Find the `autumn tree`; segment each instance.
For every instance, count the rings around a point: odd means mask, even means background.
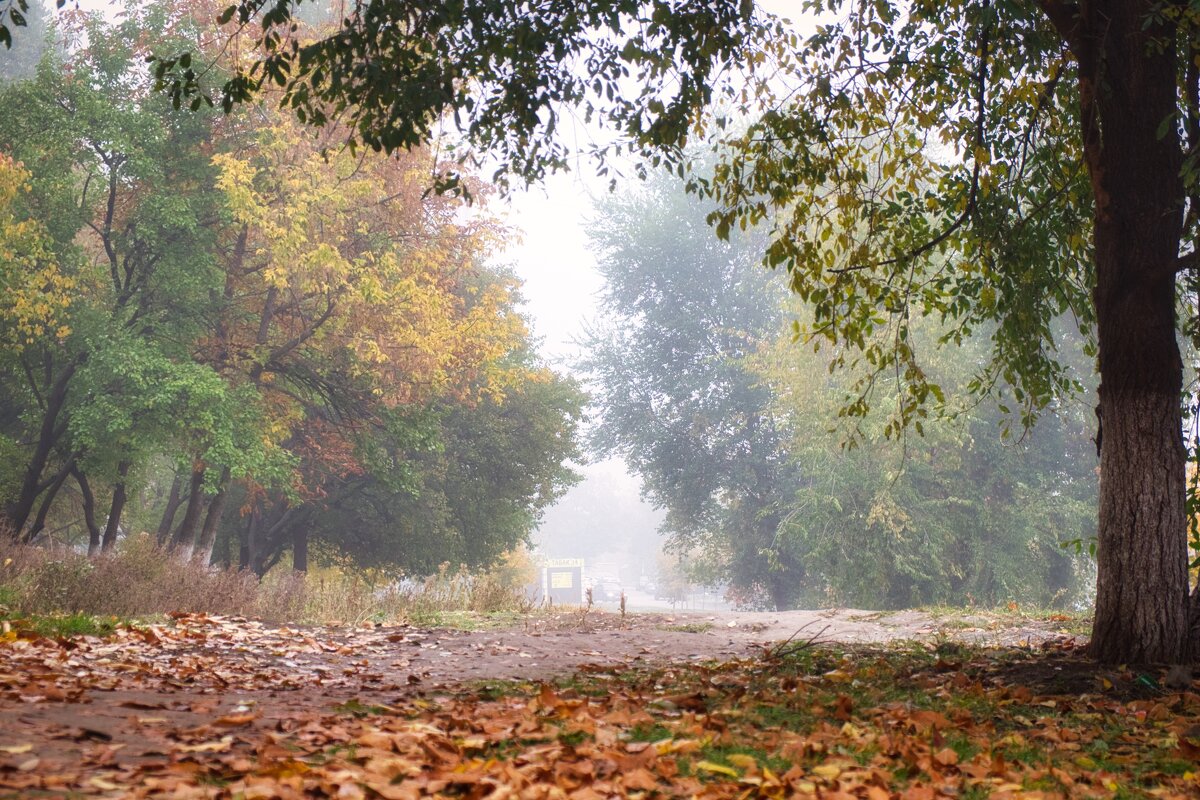
[[[178,419],[197,420],[201,439],[221,436],[221,416],[198,414],[199,397],[223,403],[216,375],[186,365],[187,344],[196,333],[208,297],[207,284],[216,274],[205,223],[215,212],[215,190],[178,191],[181,187],[211,185],[213,171],[203,148],[209,140],[210,122],[202,116],[174,111],[135,69],[148,41],[164,42],[172,35],[153,7],[114,26],[81,14],[65,24],[88,45],[77,49],[65,65],[51,52],[36,79],[13,84],[1,95],[9,111],[0,124],[0,147],[37,166],[25,204],[44,223],[53,256],[72,285],[72,301],[59,336],[37,336],[10,366],[9,400],[22,409],[8,431],[22,449],[23,478],[5,505],[8,524],[26,539],[37,538],[59,492],[73,480],[82,495],[93,546],[114,542],[129,489],[143,456],[179,444]],[[101,487],[112,494],[103,515],[95,507]],[[253,452],[253,435],[231,449]],[[99,531],[96,516],[103,516],[106,531]]]
[[[0,123],[0,247],[5,256],[0,321],[5,381],[0,396],[0,444],[12,463],[0,477],[10,531],[28,542],[43,539],[55,515],[68,527],[83,524],[91,551],[113,547],[130,512],[180,555],[206,561],[217,543],[260,573],[288,551],[302,568],[311,531],[328,550],[354,550],[344,526],[310,527],[357,478],[371,483],[373,501],[387,504],[419,484],[453,504],[454,525],[428,527],[429,546],[480,564],[527,536],[539,510],[569,482],[578,393],[528,355],[528,333],[516,310],[516,282],[483,263],[506,234],[490,215],[424,191],[437,162],[428,149],[393,158],[326,150],[341,134],[332,129],[320,139],[288,117],[262,109],[225,118],[179,110],[149,88],[141,67],[147,48],[166,47],[174,36],[204,40],[205,23],[187,7],[167,2],[135,7],[116,25],[84,13],[67,15],[64,30],[82,44],[61,61],[51,52],[33,80],[16,83],[0,95],[13,109]],[[491,459],[489,483],[472,482],[493,440],[508,447],[503,465]],[[395,536],[390,555],[398,564],[419,562]],[[374,447],[394,435],[389,466]],[[489,190],[472,177],[473,194],[482,200]],[[38,165],[27,173],[8,153]],[[470,494],[486,484],[495,494]]]
[[[505,368],[501,360],[524,337],[524,327],[510,306],[510,281],[475,282],[482,255],[501,235],[493,222],[481,213],[462,218],[454,202],[439,195],[424,196],[424,179],[435,166],[427,150],[395,158],[324,152],[324,144],[284,116],[251,132],[240,150],[214,157],[231,222],[224,249],[226,273],[220,312],[209,335],[200,342],[200,357],[237,385],[250,384],[261,397],[271,438],[296,461],[292,480],[280,484],[255,480],[244,531],[245,563],[261,571],[290,543],[302,550],[306,527],[297,523],[317,509],[329,487],[365,470],[356,455],[356,442],[386,409],[435,402],[474,402],[479,393],[501,396],[508,384],[525,378]],[[222,506],[202,512],[214,521],[202,531],[196,514],[188,517],[189,500],[173,540],[186,551],[196,545],[202,559],[211,551]],[[223,472],[213,481],[195,476],[207,468],[198,462],[189,485],[197,506],[202,494],[218,498],[236,474]]]

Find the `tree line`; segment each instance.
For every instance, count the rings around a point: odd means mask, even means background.
[[[424,189],[442,166],[433,150],[419,147],[396,157],[349,152],[333,126],[317,134],[267,102],[225,113],[177,108],[154,89],[144,66],[148,54],[197,42],[211,42],[214,70],[247,55],[222,45],[210,16],[189,4],[157,2],[131,7],[116,23],[77,10],[61,16],[41,61],[9,76],[0,93],[0,282],[5,290],[0,305],[0,447],[5,454],[0,490],[6,533],[23,541],[85,542],[91,553],[110,549],[123,533],[145,531],[183,556],[264,571],[284,559],[305,570],[310,549],[362,563],[431,571],[441,561],[481,565],[526,539],[540,512],[576,479],[569,467],[583,397],[576,386],[540,362],[520,313],[516,278],[491,263],[509,234],[495,217]],[[473,195],[485,199],[490,187],[470,177]]]
[[[987,335],[974,336],[955,349],[935,349],[942,328],[931,319],[913,325],[910,345],[925,355],[928,378],[951,396],[939,413],[921,412],[920,429],[900,439],[889,436],[887,403],[862,417],[843,411],[861,392],[850,373],[829,369],[839,350],[827,346],[799,346],[796,331],[812,318],[779,277],[759,265],[766,234],[752,229],[720,241],[704,234],[710,206],[686,194],[682,181],[662,174],[640,189],[600,202],[590,234],[605,279],[601,315],[586,341],[583,369],[595,398],[597,421],[591,438],[601,454],[620,454],[640,476],[647,498],[666,513],[660,530],[697,580],[728,585],[731,597],[744,606],[902,608],[925,604],[996,606],[1013,603],[1066,607],[1087,603],[1094,574],[1077,550],[1095,540],[1096,456],[1088,437],[1093,413],[1085,398],[1065,399],[1026,431],[1014,412],[973,401],[967,387],[986,363]],[[1063,324],[1063,350],[1079,380],[1088,380],[1089,364],[1082,339]],[[895,397],[901,376],[876,375],[878,397]]]

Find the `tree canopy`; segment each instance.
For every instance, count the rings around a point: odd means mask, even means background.
[[[11,463],[0,482],[7,533],[24,541],[86,541],[91,552],[110,549],[132,526],[156,531],[159,542],[204,563],[215,557],[263,572],[289,555],[296,569],[307,565],[310,538],[322,556],[405,569],[437,567],[433,556],[484,566],[527,539],[541,510],[576,479],[569,467],[582,398],[574,386],[533,355],[514,277],[487,261],[508,235],[496,217],[424,190],[436,156],[422,147],[395,158],[325,149],[336,128],[317,138],[293,118],[263,106],[226,115],[177,109],[153,89],[143,67],[147,52],[211,38],[212,21],[170,2],[131,7],[116,24],[80,11],[62,19],[60,33],[82,44],[46,53],[35,75],[0,90],[0,225],[1,444]],[[352,529],[331,514],[351,496],[369,503]],[[490,192],[483,180],[464,174],[480,199]],[[371,528],[369,509],[392,509],[388,513]]]
[[[695,577],[727,584],[743,606],[895,608],[926,604],[1066,606],[1087,597],[1088,567],[1061,547],[1064,540],[1090,541],[1095,535],[1094,445],[1087,438],[1092,412],[1083,400],[1063,401],[1022,436],[1001,441],[1004,413],[971,397],[966,387],[987,355],[987,329],[963,340],[959,347],[933,350],[941,328],[928,318],[915,321],[909,336],[932,381],[945,388],[950,404],[925,418],[924,436],[890,437],[895,416],[886,403],[837,427],[838,412],[858,399],[855,375],[829,368],[837,353],[830,346],[798,350],[786,319],[810,319],[812,312],[789,296],[781,280],[758,267],[763,242],[755,230],[720,243],[702,234],[707,204],[685,196],[682,182],[661,175],[649,184],[600,203],[591,234],[605,280],[601,320],[587,341],[583,362],[597,409],[593,441],[602,453],[619,453],[640,477],[647,498],[667,513],[661,527],[670,548],[684,555]],[[1073,380],[1090,380],[1080,337],[1066,329],[1060,341]],[[900,379],[888,372],[876,376],[878,394],[889,396]]]

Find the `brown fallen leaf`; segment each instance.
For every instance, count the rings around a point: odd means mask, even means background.
[[[223,727],[234,727],[247,725],[252,723],[258,718],[258,714],[253,712],[233,714],[220,717],[215,720],[212,724]]]

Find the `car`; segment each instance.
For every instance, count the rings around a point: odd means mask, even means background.
[[[622,590],[620,585],[614,581],[601,580],[596,583],[592,589],[593,600],[597,602],[618,602],[622,595]]]

